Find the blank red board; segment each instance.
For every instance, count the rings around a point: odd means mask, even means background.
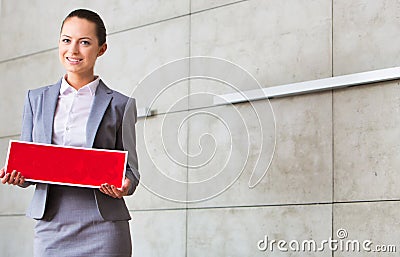
[[[15,170],[20,171],[27,181],[55,184],[97,188],[102,184],[106,183],[121,188],[123,183],[127,159],[127,152],[123,151],[69,147],[46,144],[41,144],[11,140],[9,146],[6,164],[6,172],[9,173]]]

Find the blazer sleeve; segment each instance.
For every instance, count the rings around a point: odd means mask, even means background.
[[[33,114],[32,107],[30,99],[30,90],[28,90],[25,100],[24,105],[22,120],[22,126],[20,140],[23,141],[32,142],[33,119]],[[35,183],[29,182],[25,182],[22,186],[19,186],[24,188],[34,184]]]
[[[134,98],[130,98],[125,106],[124,114],[122,124],[117,134],[117,143],[119,144],[118,148],[120,147],[128,152],[128,163],[126,169],[126,177],[132,182],[129,190],[128,191],[128,195],[132,195],[136,189],[139,183],[140,175],[138,169],[138,161],[136,147],[136,132],[135,127],[137,119],[137,115],[136,102]]]
[[[30,91],[28,91],[25,99],[23,112],[22,121],[22,126],[21,135],[20,139],[23,141],[32,142],[33,119],[33,115],[32,108],[30,100]]]

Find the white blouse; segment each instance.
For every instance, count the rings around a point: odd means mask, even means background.
[[[69,146],[84,147],[86,143],[86,126],[96,90],[100,80],[99,76],[93,81],[84,86],[78,90],[77,90],[70,86],[64,77],[62,81],[54,118],[52,140],[53,144]]]

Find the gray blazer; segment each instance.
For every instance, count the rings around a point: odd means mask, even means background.
[[[135,100],[110,89],[101,80],[97,88],[87,123],[86,134],[86,147],[93,148],[124,150],[122,139],[122,121],[126,105],[129,100],[130,120],[129,133],[135,133],[134,127],[136,122],[136,111]],[[58,83],[48,86],[28,91],[25,101],[21,136],[21,140],[25,141],[50,144],[52,141],[53,121],[61,84],[61,79]],[[102,193],[97,189],[93,189],[98,209],[104,219],[113,221],[130,219],[129,212],[123,199],[115,199]],[[34,193],[30,206],[27,211],[27,216],[36,219],[42,219],[44,215],[45,211],[48,189],[48,184],[36,183],[36,187]],[[131,179],[132,185],[127,194],[133,194],[139,182],[138,164],[136,151],[129,151],[129,164],[126,170],[126,177]],[[130,145],[136,147],[135,134],[128,137]],[[33,184],[34,183],[26,182],[23,187]]]

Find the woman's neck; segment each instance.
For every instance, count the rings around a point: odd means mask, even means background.
[[[78,90],[89,83],[93,81],[95,78],[94,74],[90,74],[86,75],[85,76],[71,73],[67,73],[66,81],[67,81],[69,85],[70,85],[77,90]]]

